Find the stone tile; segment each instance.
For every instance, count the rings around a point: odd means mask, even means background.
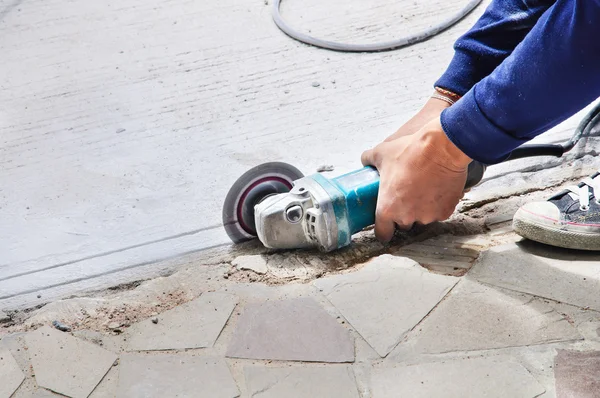
[[[581,307],[588,307],[600,311],[600,295],[596,293],[600,290],[600,254],[570,251],[525,241],[517,244],[511,244],[492,248],[482,254],[480,258],[473,267],[468,277],[489,284],[538,296],[547,298]]]
[[[302,367],[296,366],[278,367],[248,366],[244,368],[246,384],[250,397],[271,398],[329,398],[333,397],[354,398],[359,398],[352,367],[344,365],[327,365],[318,367]]]
[[[38,389],[28,398],[57,398],[61,397],[61,396],[50,391],[45,389]]]
[[[158,324],[152,323],[151,318],[133,325],[128,331],[128,351],[163,350],[195,348],[212,347],[230,316],[238,301],[237,297],[231,294],[216,292],[203,293],[199,298],[158,315]]]
[[[0,310],[0,323],[4,323],[10,321],[10,317],[7,314]]]
[[[261,255],[247,255],[243,256],[240,256],[232,261],[232,265],[236,266],[240,270],[250,270],[255,272],[259,274],[265,274],[267,271],[267,262],[265,258]]]
[[[557,398],[596,398],[600,396],[600,351],[588,352],[558,350],[554,365],[556,390]]]
[[[259,359],[308,361],[313,362],[352,362],[354,358],[354,343],[348,331],[343,327],[332,317],[314,300],[310,298],[295,298],[297,299],[279,300],[247,305],[239,319],[227,352],[228,357]]]
[[[61,332],[46,326],[29,333],[25,338],[38,385],[51,390],[74,398],[87,397],[102,379],[117,359],[117,355],[88,342],[76,338],[67,333]]]
[[[423,398],[459,398],[470,397],[503,398],[507,397],[516,398],[531,398],[536,397],[545,392],[544,387],[537,382],[522,365],[507,358],[479,358],[452,360],[439,363],[430,363],[393,368],[381,368],[373,370],[371,381],[372,398],[393,398],[400,397]]]
[[[118,380],[119,366],[113,366],[106,375],[101,382],[92,393],[88,398],[114,398],[116,395],[118,384]]]
[[[445,237],[438,237],[400,247],[398,250],[391,252],[395,255],[407,257],[417,262],[422,266],[430,270],[448,275],[457,276],[462,276],[468,271],[481,252],[481,247],[473,246],[460,237]]]
[[[323,293],[370,345],[383,357],[387,355],[409,330],[419,323],[438,303],[457,282],[457,278],[430,273],[410,259],[385,255],[373,259],[357,272],[333,276],[315,281],[314,285],[321,289]]]
[[[576,329],[566,320],[541,299],[537,299],[530,296],[486,286],[470,281],[463,280],[412,333],[407,342],[400,344],[390,357],[400,361],[407,354],[422,353],[433,354],[460,351],[482,350],[522,346],[582,339]]]
[[[220,358],[199,356],[192,356],[183,354],[163,355],[124,354],[121,359],[119,367],[119,384],[117,398],[144,398],[185,397],[233,398],[239,396],[239,391],[224,360]]]
[[[16,361],[8,350],[0,347],[0,397],[10,397],[15,392],[25,379],[25,377],[18,365]]]

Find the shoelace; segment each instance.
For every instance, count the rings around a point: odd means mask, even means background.
[[[600,175],[593,178],[589,177],[585,178],[581,181],[584,185],[580,186],[570,186],[566,188],[569,192],[569,196],[574,200],[579,200],[580,204],[580,210],[585,211],[589,209],[590,197],[595,197],[596,202],[600,204]]]

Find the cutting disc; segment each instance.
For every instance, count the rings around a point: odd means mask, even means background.
[[[296,167],[280,162],[269,162],[255,167],[243,174],[233,185],[227,195],[223,207],[223,222],[226,232],[233,242],[237,243],[256,238],[256,233],[254,213],[254,206],[266,197],[275,194],[289,192],[292,188],[294,181],[304,176]]]

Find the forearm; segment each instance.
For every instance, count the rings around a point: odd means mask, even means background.
[[[540,19],[527,36],[515,49],[493,72],[478,83],[456,104],[442,112],[441,121],[448,138],[470,158],[489,164],[502,160],[515,148],[563,121],[596,99],[600,94],[600,0],[558,0]]]
[[[460,95],[464,95],[468,91],[479,81],[490,74],[515,48],[524,38],[536,23],[540,17],[557,0],[493,0],[484,13],[471,29],[457,40],[454,46],[455,52],[453,59],[445,72],[435,84],[435,86],[444,88]]]

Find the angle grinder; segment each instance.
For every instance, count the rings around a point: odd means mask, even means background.
[[[238,243],[258,237],[265,247],[276,249],[299,249],[316,248],[327,253],[350,244],[352,235],[375,223],[375,214],[379,184],[379,174],[375,168],[367,167],[330,179],[318,173],[306,177],[295,167],[285,163],[272,162],[260,165],[243,174],[231,188],[226,198],[223,210],[223,222],[227,233],[234,243]],[[485,166],[477,162],[472,162],[469,168],[466,189],[476,185],[483,177]]]
[[[244,174],[234,183],[225,200],[223,210],[223,224],[228,235],[235,244],[258,237],[265,247],[276,249],[292,249],[315,248],[327,252],[350,245],[352,235],[375,223],[375,214],[379,184],[379,173],[373,167],[365,167],[332,179],[327,178],[319,173],[305,177],[297,168],[285,163],[271,162],[255,167]],[[582,137],[588,137],[595,132],[600,124],[600,101],[591,110],[579,124],[571,138],[565,144],[542,144],[524,145],[512,151],[502,162],[523,158],[542,156],[560,157],[575,147]],[[469,166],[465,189],[473,187],[481,181],[487,165],[474,161]]]

